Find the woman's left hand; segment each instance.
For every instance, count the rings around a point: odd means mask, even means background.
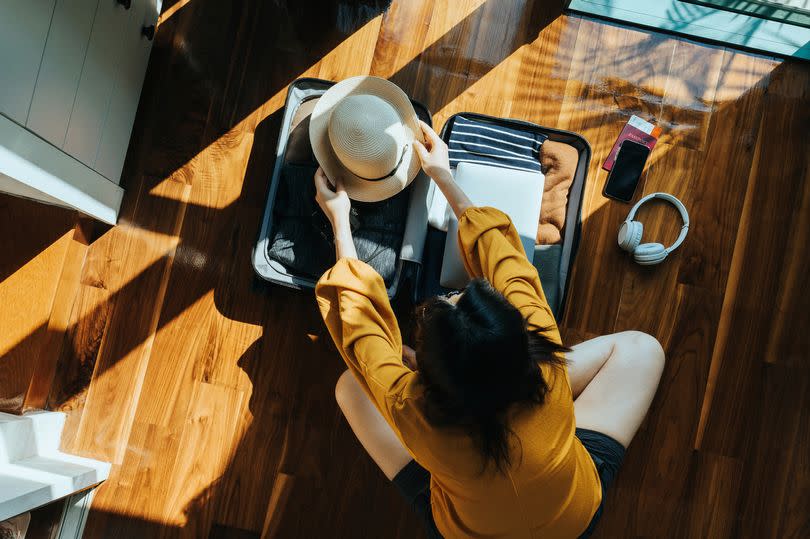
[[[314,179],[316,190],[316,200],[322,210],[328,218],[335,229],[341,226],[349,226],[349,216],[351,208],[351,203],[346,191],[340,178],[336,178],[334,191],[331,186],[329,180],[320,166],[314,175]]]

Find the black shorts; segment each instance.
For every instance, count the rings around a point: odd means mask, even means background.
[[[595,464],[600,478],[603,497],[603,501],[598,508],[587,529],[579,538],[587,538],[592,534],[598,521],[602,515],[605,495],[607,489],[614,480],[624,458],[625,449],[619,442],[607,435],[591,430],[577,428],[575,434],[589,453]],[[430,498],[430,473],[416,462],[412,460],[398,473],[392,481],[405,499],[412,507],[422,522],[428,539],[441,539],[442,536],[437,528],[433,517]]]
[[[590,537],[603,513],[604,501],[608,487],[613,483],[621,465],[626,451],[623,445],[608,435],[592,430],[576,428],[575,434],[589,453],[595,464],[600,479],[602,492],[602,500],[587,529],[580,537],[580,539]]]

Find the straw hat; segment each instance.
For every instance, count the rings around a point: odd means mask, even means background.
[[[413,149],[413,139],[423,140],[416,113],[407,95],[396,85],[382,78],[370,76],[357,76],[339,82],[324,93],[316,104],[311,116],[309,130],[312,149],[317,160],[330,180],[341,177],[350,199],[366,202],[381,201],[402,191],[420,171],[420,161]]]

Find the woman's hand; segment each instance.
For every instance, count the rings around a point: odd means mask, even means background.
[[[340,178],[336,178],[334,191],[331,186],[329,180],[325,174],[320,166],[315,173],[314,178],[316,190],[316,201],[331,223],[334,229],[349,225],[349,215],[351,208],[350,200]]]
[[[466,209],[473,206],[472,202],[456,184],[451,173],[449,163],[449,154],[447,146],[430,126],[420,120],[420,124],[427,143],[427,147],[417,140],[414,144],[415,149],[420,158],[423,170],[434,180],[453,210],[456,217],[460,218]]]
[[[336,178],[335,189],[333,190],[323,170],[319,167],[314,176],[314,181],[316,189],[316,201],[329,220],[332,225],[337,259],[346,258],[357,258],[357,253],[353,241],[349,217],[351,209],[351,202],[340,178]]]
[[[449,163],[449,155],[447,146],[435,131],[423,121],[419,120],[419,124],[422,130],[426,143],[422,144],[419,140],[414,140],[414,147],[416,152],[420,159],[422,167],[426,174],[439,183],[452,180]]]

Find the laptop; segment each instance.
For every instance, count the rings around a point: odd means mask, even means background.
[[[464,162],[458,164],[455,174],[455,181],[475,205],[496,207],[510,217],[520,236],[527,259],[532,260],[540,214],[544,185],[544,174],[537,172],[522,171],[472,163]],[[458,240],[458,221],[455,215],[451,215],[448,226],[440,279],[441,286],[453,289],[460,289],[466,286],[470,279],[462,261]]]

